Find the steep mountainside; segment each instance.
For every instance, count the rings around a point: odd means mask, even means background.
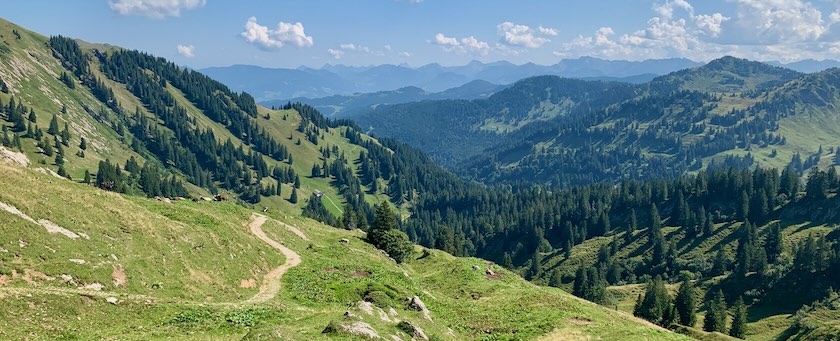
[[[686,338],[624,314],[573,297],[556,288],[539,287],[490,262],[414,247],[396,227],[405,223],[389,210],[388,201],[398,205],[403,218],[425,195],[467,185],[428,160],[422,153],[387,138],[379,141],[360,133],[352,122],[328,120],[312,107],[292,103],[274,111],[256,105],[250,94],[236,92],[206,76],[142,52],[85,43],[59,36],[48,38],[0,20],[0,126],[0,296],[3,339],[186,339],[354,339],[365,338],[462,340],[467,339],[530,339],[572,334],[575,338],[682,340]],[[347,229],[338,230],[301,215]],[[380,204],[375,216],[371,204]]]
[[[71,179],[87,181],[119,192],[144,194],[148,196],[208,196],[219,194],[230,199],[272,208],[284,207],[303,208],[315,192],[325,203],[325,210],[339,216],[346,208],[363,215],[371,214],[369,203],[377,203],[400,194],[384,191],[391,174],[387,171],[368,175],[364,185],[360,184],[355,163],[362,158],[376,158],[376,164],[390,162],[391,155],[369,137],[358,135],[351,123],[326,120],[312,107],[297,105],[271,110],[257,106],[250,95],[231,91],[225,86],[199,73],[183,69],[167,61],[136,51],[128,51],[111,46],[80,43],[60,36],[48,38],[3,21],[0,31],[3,40],[0,51],[0,102],[3,120],[2,145],[23,151],[38,167]],[[312,176],[315,164],[319,169],[317,176]]]

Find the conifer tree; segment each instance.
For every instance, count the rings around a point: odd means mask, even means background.
[[[742,297],[739,297],[736,302],[734,308],[732,325],[730,330],[729,335],[734,337],[744,339],[746,334],[747,312],[747,308],[744,302]]]
[[[724,333],[728,330],[726,329],[727,309],[725,299],[722,291],[720,289],[715,295],[712,301],[709,302],[707,311],[704,317],[704,331],[711,332],[720,332]]]
[[[723,248],[719,248],[716,253],[711,271],[712,275],[722,275],[725,271],[728,266],[727,262],[728,263],[725,252],[724,252]]]
[[[61,141],[65,146],[69,146],[70,136],[69,127],[68,123],[65,122],[64,128],[61,132],[61,136],[62,140]]]
[[[540,277],[542,270],[541,257],[539,253],[538,249],[534,251],[532,256],[528,273],[526,277],[530,280],[534,280]]]
[[[560,287],[562,284],[562,274],[559,268],[556,268],[552,273],[552,274],[549,280],[549,286],[556,287]]]
[[[289,201],[293,204],[297,204],[298,202],[298,197],[297,188],[293,188]]]
[[[91,180],[91,176],[90,172],[86,169],[84,175],[83,180],[82,182],[86,184],[90,184],[92,179]]]
[[[696,315],[695,315],[697,303],[695,289],[693,283],[687,278],[680,286],[674,303],[679,322],[682,325],[692,327],[696,324]]]
[[[504,256],[503,257],[502,266],[507,269],[511,270],[515,267],[514,266],[511,256],[509,252],[505,252]]]
[[[57,118],[57,115],[54,114],[50,122],[49,127],[47,133],[54,135],[58,134],[59,130]]]
[[[648,282],[646,290],[642,299],[642,303],[638,305],[638,309],[634,311],[634,315],[645,319],[661,326],[668,326],[673,320],[674,314],[672,309],[671,298],[666,289],[662,278],[658,275],[652,282]]]

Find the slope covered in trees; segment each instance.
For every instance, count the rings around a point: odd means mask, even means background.
[[[542,132],[542,122],[558,117],[578,117],[636,95],[635,88],[628,84],[565,79],[554,76],[541,76],[519,82],[485,99],[468,101],[464,100],[425,101],[413,103],[378,106],[369,113],[353,118],[365,129],[374,128],[368,132],[381,136],[393,137],[423,150],[439,162],[453,167],[463,160],[474,156],[488,148],[516,142],[526,136]]]
[[[645,84],[590,83],[549,77],[537,77],[521,81],[484,101],[431,101],[379,107],[358,119],[362,127],[372,127],[371,133],[393,137],[418,147],[460,175],[489,184],[538,183],[561,187],[627,179],[674,178],[695,170],[758,165],[782,169],[797,158],[804,160],[817,154],[821,145],[826,148],[839,144],[832,111],[840,95],[833,80],[836,69],[807,75],[774,66],[731,57],[723,57],[706,65],[665,75]],[[597,86],[604,87],[599,91],[588,91]]]

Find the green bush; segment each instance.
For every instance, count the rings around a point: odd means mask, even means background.
[[[399,264],[411,258],[414,252],[414,246],[405,233],[395,229],[390,229],[388,230],[380,230],[372,231],[377,235],[372,239],[376,241],[374,245],[384,251]]]

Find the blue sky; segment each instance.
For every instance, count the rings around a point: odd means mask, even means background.
[[[460,65],[475,59],[487,62],[506,60],[516,63],[552,64],[564,58],[592,56],[608,59],[641,60],[651,58],[682,57],[702,61],[728,54],[758,60],[840,59],[840,0],[627,0],[567,1],[545,0],[337,0],[333,1],[249,0],[238,1],[206,0],[29,0],[4,3],[3,18],[44,34],[62,34],[94,42],[107,43],[143,50],[194,67],[251,64],[272,67],[322,66],[326,63],[356,65],[407,63],[414,66],[435,62],[446,65]]]

